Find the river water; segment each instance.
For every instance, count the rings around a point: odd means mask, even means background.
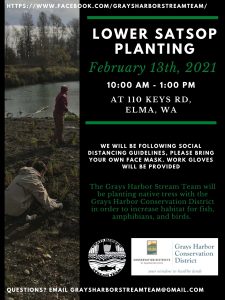
[[[53,83],[39,84],[24,86],[15,88],[5,89],[5,115],[15,117],[23,117],[29,114],[31,114],[39,110],[44,107],[49,106],[46,110],[32,116],[40,118],[43,117],[52,117],[55,102],[55,98],[59,92],[62,85],[67,85],[69,89],[68,94],[68,107],[70,111],[78,115],[79,115],[79,84],[78,80],[73,82],[63,82]]]

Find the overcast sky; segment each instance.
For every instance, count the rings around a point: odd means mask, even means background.
[[[79,18],[79,9],[75,8],[67,8],[53,9],[47,8],[39,9],[35,9],[13,8],[7,8],[7,3],[10,4],[14,3],[19,4],[26,4],[30,5],[32,3],[44,3],[42,4],[51,3],[63,3],[61,4],[70,3],[79,3],[79,0],[26,0],[5,0],[5,22],[11,25],[19,25],[20,23],[22,14],[29,11],[33,16],[33,20],[35,24],[38,16],[41,11],[43,11],[48,15],[52,14],[53,13],[59,16],[62,20],[64,24],[66,24],[74,18]]]

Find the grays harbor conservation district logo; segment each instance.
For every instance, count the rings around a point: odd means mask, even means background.
[[[126,254],[122,245],[113,239],[106,238],[96,241],[91,247],[88,254],[88,260],[90,268],[97,274],[101,276],[107,277],[111,277],[119,273],[123,268],[126,262]]]

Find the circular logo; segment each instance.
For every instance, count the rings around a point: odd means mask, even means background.
[[[123,268],[125,264],[126,260],[126,254],[121,244],[114,240],[112,239],[106,238],[98,241],[93,244],[89,251],[88,256],[88,261],[91,269],[97,274],[106,277],[110,277],[115,275],[119,273]]]

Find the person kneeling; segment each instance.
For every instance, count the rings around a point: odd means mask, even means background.
[[[37,161],[30,167],[22,167],[17,175],[6,189],[5,192],[5,215],[15,217],[20,216],[24,213],[28,211],[35,202],[39,203],[45,211],[50,212],[54,210],[63,208],[63,204],[59,202],[55,199],[50,198],[47,191],[43,185],[42,180],[47,170],[47,166],[41,161]]]

